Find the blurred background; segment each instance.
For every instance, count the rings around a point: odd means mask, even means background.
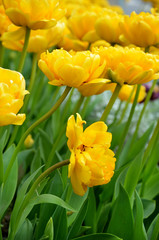
[[[128,1],[124,0],[109,0],[109,3],[112,5],[118,5],[122,6],[123,9],[126,14],[130,14],[133,11],[137,12],[135,13],[140,13],[142,11],[146,12],[150,12],[150,10],[152,6],[151,2],[145,1],[147,2],[140,0],[126,0]]]

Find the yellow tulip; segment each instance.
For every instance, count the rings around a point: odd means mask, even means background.
[[[121,43],[121,41],[119,39],[120,34],[121,36],[121,31],[119,27],[119,25],[123,18],[123,15],[120,15],[115,12],[110,12],[105,14],[99,18],[98,19],[95,24],[95,28],[98,36],[102,39],[110,43]]]
[[[73,35],[77,38],[84,41],[93,42],[97,40],[99,40],[99,38],[96,33],[95,30],[95,23],[99,15],[99,14],[93,11],[86,11],[86,10],[82,13],[78,13],[74,14],[69,18],[68,22],[68,26],[70,29]]]
[[[72,51],[68,52],[62,49],[60,50],[55,50],[51,53],[47,52],[48,53],[42,53],[39,62],[39,66],[40,68],[48,78],[50,81],[49,83],[56,86],[61,86],[66,85],[66,86],[78,88],[84,96],[90,95],[99,94],[99,91],[102,91],[102,87],[104,88],[110,81],[102,78],[105,70],[106,62],[101,60],[100,56],[98,54],[94,54],[89,51],[77,52]],[[83,87],[84,89],[82,93]]]
[[[6,10],[6,13],[10,19],[15,25],[27,27],[34,30],[41,29],[49,28],[54,26],[56,25],[56,21],[60,19],[64,16],[65,12],[65,10],[61,8],[60,9],[60,4],[58,0],[42,0],[38,1],[32,0],[3,0],[3,3]]]
[[[123,22],[120,23],[120,27],[122,32],[122,36],[121,34],[120,39],[125,45],[134,44],[140,47],[147,47],[153,45],[155,45],[159,43],[159,15],[157,15],[149,13],[141,12],[140,14],[136,14],[134,11],[130,16],[124,16]]]
[[[58,22],[54,27],[48,29],[36,30],[32,30],[31,33],[27,50],[29,52],[40,53],[45,51],[59,42],[60,42],[63,36],[64,27],[64,23],[62,23]],[[2,38],[1,38],[3,46],[10,49],[20,51],[22,51],[24,44],[25,34],[25,30],[26,29],[17,27],[13,24],[8,27],[8,32],[4,33]]]
[[[0,4],[0,37],[6,32],[8,27],[11,23],[11,22],[8,17],[5,13],[5,11],[3,5]]]
[[[87,187],[91,187],[108,183],[111,179],[114,173],[116,159],[114,157],[114,152],[109,149],[111,143],[112,137],[111,133],[107,132],[107,127],[105,123],[101,121],[94,123],[88,127],[83,132],[83,123],[86,123],[81,118],[81,117],[78,113],[76,121],[73,115],[68,119],[66,134],[68,138],[68,146],[71,152],[68,177],[70,177],[74,192],[79,195],[83,196],[87,190]]]
[[[64,23],[65,25],[62,38],[60,42],[57,45],[57,46],[66,50],[69,51],[69,50],[82,51],[87,49],[89,44],[87,41],[82,41],[77,38],[73,35],[71,33],[67,26],[67,20],[65,19]]]
[[[150,81],[154,79],[158,79],[159,75],[159,58],[155,55],[150,54],[142,51],[138,48],[132,48],[124,47],[126,48],[120,47],[99,47],[101,48],[97,48],[93,49],[93,53],[96,53],[100,55],[101,59],[105,60],[106,62],[106,68],[107,68],[106,72],[105,77],[121,85],[126,84],[132,85],[137,84],[142,84]]]
[[[24,97],[27,92],[25,89],[25,81],[22,75],[18,72],[13,71],[1,68],[0,69],[0,77],[1,75],[0,82],[0,126],[3,126],[11,124],[18,125],[24,124],[23,123],[25,119],[25,114],[17,114],[20,109],[23,105],[23,101]]]

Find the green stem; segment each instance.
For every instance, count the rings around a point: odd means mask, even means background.
[[[20,60],[18,68],[18,72],[22,72],[26,56],[27,52],[27,51],[29,40],[31,30],[27,27],[26,26],[26,31],[24,44],[23,49],[22,51]]]
[[[114,124],[116,122],[119,111],[120,113],[121,107],[123,102],[121,100],[119,104],[119,105],[115,113],[115,114],[113,122]]]
[[[49,155],[48,160],[46,164],[45,169],[49,168],[51,166],[53,158],[60,140],[61,140],[62,137],[64,133],[66,128],[66,124],[63,124],[63,125],[60,132],[59,133],[57,138],[54,144],[53,145],[52,149]],[[84,98],[81,94],[81,96],[80,98],[77,102],[77,104],[76,104],[72,114],[74,115],[79,109],[81,106],[83,102]]]
[[[91,97],[87,97],[84,103],[83,107],[81,111],[81,115],[84,119],[86,112],[86,111],[91,99]]]
[[[107,119],[109,113],[112,108],[113,105],[119,94],[119,92],[122,86],[118,84],[117,84],[115,89],[111,97],[109,102],[104,111],[101,117],[100,121],[104,121],[104,123]]]
[[[136,87],[137,86],[134,86],[128,99],[126,102],[125,106],[121,115],[121,117],[118,123],[119,125],[121,123],[124,117],[128,107],[131,100]]]
[[[30,96],[31,93],[35,82],[36,71],[37,65],[37,54],[34,54],[33,59],[32,66],[32,70],[31,74],[30,81],[29,85],[28,90],[30,94],[26,95],[25,97],[24,104],[20,111],[20,113],[24,113],[25,112],[28,105],[29,100]],[[8,144],[8,147],[10,147],[14,141],[16,137],[20,126],[15,126],[12,134]]]
[[[133,143],[135,140],[140,126],[141,121],[147,105],[152,95],[152,93],[156,84],[157,80],[154,80],[152,85],[147,95],[145,100],[144,105],[140,114],[136,127],[136,129],[133,136],[132,141]]]
[[[16,226],[18,226],[22,214],[25,209],[25,208],[29,202],[29,201],[32,197],[42,180],[44,179],[55,170],[69,164],[70,162],[70,160],[66,159],[68,160],[65,160],[61,162],[57,163],[46,170],[36,179],[26,196],[21,206],[17,217]],[[16,233],[16,229],[13,229],[14,234]],[[14,237],[13,235],[12,238]]]
[[[82,104],[84,100],[84,96],[82,95],[81,95],[75,106],[74,110],[73,111],[73,115],[77,113],[79,111]]]
[[[28,90],[30,94],[25,97],[24,104],[21,110],[21,112],[26,112],[26,108],[28,104],[30,96],[32,92],[33,86],[34,88],[35,80],[37,66],[37,62],[38,56],[35,52],[33,56],[32,66],[32,70],[29,84],[28,89]]]
[[[22,146],[24,141],[26,138],[31,132],[31,131],[41,123],[50,117],[57,109],[62,103],[67,96],[69,92],[71,89],[71,88],[67,86],[65,90],[62,95],[53,107],[44,115],[29,127],[25,132],[21,138],[13,154],[9,164],[6,171],[4,178],[4,182],[6,181],[13,165],[17,155],[20,150]]]
[[[4,48],[1,41],[0,42],[0,67],[4,66],[3,65],[4,53]]]
[[[121,151],[123,147],[125,140],[127,134],[131,123],[132,119],[135,109],[135,107],[136,107],[139,94],[141,85],[139,85],[138,84],[137,89],[135,96],[134,102],[133,102],[129,117],[127,123],[126,123],[124,131],[122,136],[121,141],[119,145],[119,147],[116,154],[116,158],[118,158]]]

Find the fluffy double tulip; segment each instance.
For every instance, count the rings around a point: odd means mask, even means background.
[[[120,39],[125,45],[133,44],[140,47],[146,47],[158,44],[159,42],[159,15],[157,15],[149,13],[141,12],[140,14],[136,14],[134,11],[130,16],[124,16],[123,22],[120,23],[120,27],[122,32]]]
[[[27,92],[25,89],[25,81],[22,75],[18,72],[13,71],[1,68],[0,69],[0,119],[0,126],[10,125],[8,124],[20,125],[24,122],[25,118],[25,114],[17,114],[23,105],[23,101],[24,97]]]
[[[98,94],[104,91],[110,81],[102,78],[105,72],[106,61],[101,61],[99,54],[94,54],[89,51],[77,52],[72,51],[68,52],[62,49],[60,50],[55,50],[51,53],[47,52],[46,53],[42,53],[38,64],[40,68],[48,78],[50,81],[49,83],[56,86],[61,86],[66,85],[66,86],[78,88],[79,91],[85,96],[91,95]]]
[[[6,10],[6,13],[10,19],[15,25],[27,27],[34,30],[39,29],[43,29],[52,27],[56,25],[56,21],[60,19],[64,16],[65,12],[65,10],[60,7],[60,4],[58,0],[42,0],[38,1],[32,0],[3,0],[3,3]]]
[[[101,121],[94,123],[88,127],[83,131],[83,124],[86,122],[82,120],[80,115],[78,113],[76,121],[73,115],[68,119],[66,134],[68,138],[68,146],[71,152],[68,177],[70,177],[74,192],[79,195],[84,195],[87,190],[87,187],[91,187],[108,183],[111,179],[114,173],[116,159],[114,157],[114,152],[109,149],[111,142],[112,137],[111,133],[107,132],[107,127],[105,123]]]
[[[64,23],[62,23],[58,22],[54,27],[48,29],[36,30],[32,30],[30,36],[27,51],[29,52],[40,53],[45,51],[59,42],[60,42],[63,36],[64,27]],[[7,32],[3,34],[2,38],[1,38],[3,46],[5,46],[5,47],[13,50],[22,51],[24,44],[25,34],[25,30],[26,29],[17,27],[13,24],[8,27],[8,31]]]
[[[95,24],[95,27],[97,35],[102,39],[110,43],[121,43],[121,40],[120,42],[119,37],[121,34],[121,30],[119,26],[119,25],[123,18],[123,15],[117,14],[117,13],[112,11],[112,12],[107,13],[100,17],[98,19]]]
[[[85,10],[83,13],[77,13],[70,17],[68,21],[68,26],[73,35],[80,40],[91,42],[93,42],[99,39],[95,31],[95,23],[97,19],[98,18],[100,13],[98,13],[94,11]]]
[[[101,48],[97,48],[93,49],[93,52],[99,54],[101,58],[102,59],[106,61],[106,72],[105,77],[121,85],[126,84],[131,85],[138,84],[142,84],[150,81],[154,79],[158,79],[159,75],[159,59],[157,55],[154,55],[146,53],[137,48],[109,47],[99,47]]]
[[[11,23],[8,17],[5,13],[5,11],[3,5],[2,6],[0,2],[0,37],[6,32],[8,27]]]

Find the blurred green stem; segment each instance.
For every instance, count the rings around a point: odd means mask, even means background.
[[[31,131],[41,123],[50,117],[57,109],[62,103],[67,96],[69,92],[71,89],[71,88],[67,86],[61,97],[60,97],[54,106],[44,115],[30,126],[25,132],[22,136],[13,154],[9,164],[6,171],[4,178],[4,182],[6,181],[13,165],[18,153],[22,147],[23,143],[26,138],[31,132]]]
[[[119,143],[119,147],[116,154],[116,158],[118,158],[120,154],[124,144],[125,139],[129,129],[132,119],[133,115],[134,115],[135,107],[136,107],[139,94],[141,85],[140,84],[137,86],[137,90],[135,96],[134,102],[133,102],[129,117],[125,126],[124,132],[123,132],[120,144]]]
[[[21,56],[19,64],[17,72],[18,70],[18,72],[22,72],[26,56],[27,52],[27,51],[29,40],[31,30],[27,27],[26,28],[25,39],[23,49],[21,55]]]
[[[134,86],[128,99],[126,102],[125,106],[122,113],[121,117],[118,123],[119,125],[121,123],[124,117],[130,102],[136,87]]]
[[[91,99],[91,97],[87,97],[85,100],[83,107],[81,111],[81,115],[83,119],[84,118],[86,113],[86,111]]]
[[[37,65],[37,54],[34,54],[33,59],[32,66],[32,70],[30,80],[29,86],[28,88],[29,94],[25,96],[24,103],[23,107],[21,108],[20,113],[24,113],[26,112],[26,108],[27,108],[30,96],[31,93],[35,82],[36,71]],[[16,137],[20,126],[15,126],[12,134],[8,144],[8,147],[10,147],[14,141]]]
[[[63,126],[61,127],[61,131],[60,131],[56,140],[54,144],[53,145],[52,149],[49,155],[48,160],[46,164],[45,169],[49,168],[51,166],[52,162],[53,159],[58,145],[64,133],[66,128],[66,124],[63,123]],[[81,95],[78,101],[77,100],[77,104],[76,104],[72,114],[73,114],[73,115],[77,113],[80,108],[83,102],[84,98],[82,95]]]
[[[121,108],[123,102],[121,100],[119,104],[119,105],[115,113],[113,123],[115,123],[117,119],[118,113],[120,112]]]
[[[79,100],[77,102],[73,111],[73,114],[75,114],[79,111],[82,104],[84,100],[84,97],[81,93]]]
[[[104,121],[105,122],[106,121],[110,111],[111,110],[113,105],[119,94],[119,92],[122,86],[118,84],[117,84],[115,89],[110,99],[108,104],[105,109],[101,117],[100,121]]]
[[[43,179],[44,179],[55,170],[69,164],[70,162],[69,160],[65,160],[63,161],[58,163],[52,166],[42,173],[35,181],[31,187],[24,200],[20,208],[15,225],[15,229],[12,229],[11,233],[11,237],[10,235],[9,238],[10,240],[14,239],[14,237],[16,233],[17,227],[21,218],[21,216],[25,210],[25,208],[31,199],[33,195]]]
[[[152,93],[156,84],[157,80],[154,80],[152,85],[148,93],[144,102],[144,104],[138,120],[136,127],[136,129],[133,136],[132,141],[132,142],[135,141],[137,135],[140,125],[141,121],[147,105],[152,95]]]
[[[3,65],[4,53],[4,48],[1,41],[0,42],[0,67],[4,66]]]
[[[29,93],[30,94],[26,95],[24,102],[24,104],[21,110],[21,112],[26,112],[26,110],[29,100],[30,96],[32,92],[33,86],[34,88],[35,80],[37,66],[37,62],[38,56],[35,52],[33,56],[32,66],[32,70],[29,84],[27,91],[28,89]]]

